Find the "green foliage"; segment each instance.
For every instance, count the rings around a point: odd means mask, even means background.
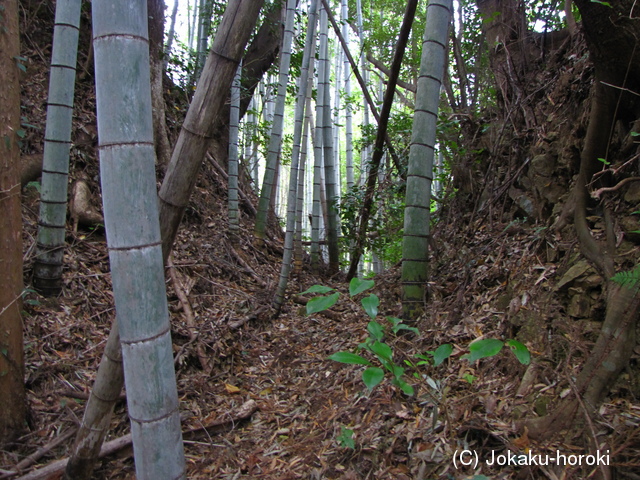
[[[38,193],[40,193],[41,189],[41,187],[40,182],[30,182],[25,185],[26,188],[35,188]]]
[[[496,339],[489,338],[474,341],[469,346],[470,353],[462,356],[461,358],[473,362],[483,358],[487,358],[497,355],[506,343]],[[527,348],[521,343],[515,340],[507,340],[506,344],[508,345],[520,363],[527,365],[530,363],[530,354]]]
[[[365,251],[375,252],[382,260],[388,263],[398,263],[402,257],[402,233],[404,217],[404,184],[386,182],[378,188],[374,196],[371,218],[364,247]],[[342,250],[348,250],[351,243],[355,240],[360,219],[359,215],[364,200],[366,187],[362,185],[356,185],[341,197],[339,212],[341,219],[342,235],[341,240],[344,244]]]
[[[197,61],[195,50],[191,49],[184,43],[180,41],[176,38],[170,54],[167,59],[167,73],[173,80],[176,85],[182,90],[191,95],[193,88],[192,82],[196,71]]]
[[[372,390],[384,379],[385,371],[390,374],[392,384],[397,385],[406,395],[413,395],[414,391],[412,386],[403,379],[405,369],[393,362],[393,349],[383,341],[385,334],[385,328],[375,320],[378,313],[379,299],[375,294],[371,294],[361,300],[363,309],[372,320],[367,324],[367,330],[370,335],[367,340],[359,345],[357,349],[368,351],[383,368],[375,366],[367,359],[361,355],[349,352],[337,352],[327,358],[341,363],[363,365],[367,366],[362,375],[362,379],[367,389]],[[332,295],[313,298],[307,302],[307,314],[325,310],[321,307],[327,305],[332,306],[337,300],[340,293],[336,292]],[[350,296],[353,297],[373,287],[375,281],[352,278],[349,287]],[[319,285],[315,285],[302,293],[327,293],[333,290]],[[391,322],[395,333],[401,329],[399,319]]]
[[[350,281],[349,290],[350,296],[354,296],[367,290],[373,287],[375,283],[373,280],[362,280],[355,277]]]
[[[633,290],[637,293],[637,291],[640,287],[640,264],[633,269],[634,270],[619,272],[612,277],[611,280],[616,283],[626,288]]]
[[[384,380],[385,374],[389,374],[391,383],[399,388],[404,393],[410,396],[414,394],[414,388],[404,380],[405,369],[393,361],[394,353],[392,347],[384,341],[388,329],[395,335],[404,330],[419,334],[418,329],[404,324],[400,318],[386,316],[390,329],[375,320],[378,314],[379,299],[376,294],[371,294],[361,299],[362,306],[366,314],[372,319],[367,325],[368,336],[364,342],[358,345],[358,350],[368,352],[382,368],[374,365],[372,361],[357,353],[342,351],[330,355],[328,359],[346,364],[361,365],[368,367],[362,372],[362,379],[366,387],[371,391]],[[469,346],[469,353],[460,357],[471,362],[497,355],[506,344],[521,364],[528,365],[531,359],[530,353],[526,346],[517,340],[511,339],[505,341],[489,338],[474,341]],[[302,294],[314,293],[321,294],[334,293],[310,299],[307,303],[307,314],[315,313],[329,308],[337,302],[340,293],[329,287],[314,284]],[[413,368],[426,365],[439,366],[453,354],[452,344],[442,344],[434,351],[430,351],[414,356],[418,360],[415,364],[409,360],[404,360],[405,364]],[[367,291],[375,285],[373,280],[353,278],[349,285],[349,295],[353,297]],[[475,377],[468,373],[462,376],[468,383],[473,383]],[[412,376],[421,378],[416,371]],[[640,265],[636,270],[640,277]]]
[[[341,426],[341,431],[340,435],[336,436],[336,440],[341,447],[345,448],[354,449],[355,447],[355,443],[353,437],[354,431],[345,427],[346,426]]]
[[[332,294],[325,296],[312,298],[307,302],[306,309],[308,315],[326,310],[334,305],[337,301],[339,297],[339,291]],[[331,288],[319,285],[315,285],[301,294],[312,293],[328,293],[335,290]]]

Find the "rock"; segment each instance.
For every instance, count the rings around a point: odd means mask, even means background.
[[[582,293],[580,294],[576,294],[571,297],[567,311],[568,315],[574,318],[587,318],[590,316],[591,306],[591,300],[586,294]]]
[[[596,273],[591,266],[586,260],[579,260],[564,274],[556,286],[556,290],[560,290],[571,285],[577,279],[583,276],[587,273],[592,274]]]
[[[640,182],[635,181],[629,184],[623,197],[625,201],[636,204],[640,202]]]

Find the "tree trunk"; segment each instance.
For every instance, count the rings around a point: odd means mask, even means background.
[[[436,127],[442,80],[446,63],[448,32],[453,6],[451,0],[431,0],[427,7],[427,16],[416,96],[416,102],[410,151],[405,202],[402,263],[403,313],[406,319],[414,319],[424,311],[428,273],[428,243],[430,231],[430,208],[434,152],[436,140]]]
[[[110,425],[114,406],[124,385],[124,372],[122,364],[122,356],[117,321],[114,320],[98,370],[95,383],[85,409],[83,418],[65,470],[65,480],[87,480],[91,478],[100,451]]]
[[[348,281],[355,276],[360,257],[363,252],[366,235],[370,218],[379,166],[384,153],[383,147],[396,84],[399,74],[400,68],[417,6],[417,0],[408,0],[405,12],[394,53],[394,58],[382,108],[371,162],[369,170],[364,201],[361,209],[356,241],[352,254],[351,262],[347,277]]]
[[[156,188],[148,43],[147,6],[145,1],[132,2],[125,0],[93,0],[92,11],[96,72],[96,96],[103,206],[113,284],[113,290],[120,336],[137,479],[185,478],[185,467],[179,411],[179,405],[174,368],[160,234]]]
[[[320,48],[319,65],[324,64],[324,68],[320,67],[319,72],[322,72],[323,76],[319,83],[318,88],[323,90],[324,96],[318,95],[318,101],[322,110],[322,140],[326,201],[326,205],[328,213],[325,227],[329,256],[329,273],[336,273],[339,269],[339,249],[338,242],[339,220],[337,212],[337,195],[332,128],[330,89],[330,66],[328,48],[328,16],[326,5],[320,12]]]
[[[324,89],[317,88],[318,96],[316,102],[316,125],[312,129],[314,158],[313,179],[312,209],[311,228],[311,245],[310,249],[311,265],[312,271],[317,273],[319,269],[321,259],[320,240],[320,236],[322,212],[322,176],[321,171],[323,163],[322,136],[322,118],[321,99],[324,95]],[[318,80],[325,64],[318,62]]]
[[[2,214],[0,218],[0,264],[3,270],[0,279],[0,393],[0,445],[10,441],[17,437],[25,428],[26,402],[24,384],[24,368],[22,318],[21,319],[23,278],[22,267],[22,230],[20,174],[20,151],[17,133],[20,128],[20,93],[18,59],[20,53],[18,23],[18,2],[14,0],[3,1],[2,24],[0,31],[0,84],[2,88],[0,95],[0,202]]]
[[[286,95],[286,88],[288,84],[295,11],[296,5],[296,0],[288,0],[282,46],[280,58],[278,89],[274,117],[269,142],[266,165],[258,207],[258,213],[256,219],[254,231],[256,244],[260,245],[263,241],[266,234],[268,215],[271,203],[275,198],[274,191],[276,183],[276,171],[281,149],[283,126],[283,119]]]
[[[263,1],[259,0],[230,0],[220,25],[178,139],[159,193],[161,230],[163,246],[163,258],[167,258],[172,246],[181,220],[196,182],[198,172],[210,144],[216,119],[220,114],[227,98],[233,78],[260,11]]]
[[[228,226],[229,236],[233,244],[238,242],[239,224],[238,191],[238,154],[240,87],[240,79],[242,68],[239,66],[233,82],[231,91],[229,131],[228,160]]]
[[[635,329],[640,310],[640,292],[637,286],[627,287],[619,285],[611,279],[615,272],[614,261],[616,250],[614,228],[606,227],[607,238],[605,243],[598,242],[591,233],[586,217],[586,211],[590,201],[587,186],[592,183],[594,174],[602,167],[599,158],[607,158],[610,146],[612,127],[618,119],[637,118],[640,114],[640,105],[632,92],[637,92],[640,87],[640,54],[636,46],[640,31],[637,21],[628,16],[635,2],[626,0],[605,5],[584,0],[575,0],[582,16],[584,30],[591,58],[595,66],[595,82],[588,128],[581,156],[580,170],[573,191],[575,202],[574,222],[582,253],[598,268],[607,280],[606,285],[606,314],[599,337],[575,383],[575,390],[587,407],[589,414],[595,412],[622,370],[628,363],[635,344]],[[577,411],[578,401],[572,396],[564,401],[548,416],[526,422],[531,438],[539,438],[551,434],[571,425]],[[605,221],[610,224],[611,213],[605,203]],[[606,176],[600,176],[597,182],[606,181]]]
[[[315,45],[313,41],[316,32],[317,0],[311,0],[308,13],[308,20],[307,31],[296,100],[294,134],[290,172],[289,187],[287,201],[287,214],[283,258],[277,290],[274,302],[277,314],[284,302],[284,297],[293,259],[293,246],[296,218],[298,175],[298,168],[301,146],[307,96],[307,91],[309,83],[309,71],[312,49]]]
[[[54,31],[43,162],[38,237],[33,274],[34,288],[47,297],[59,294],[62,289],[62,277],[66,224],[68,179],[74,93],[81,4],[80,0],[60,0],[56,5],[56,17]]]
[[[163,53],[164,49],[164,15],[165,5],[164,0],[148,0],[149,30],[149,46],[151,63],[150,67],[151,71],[151,84],[155,149],[158,164],[164,167],[169,163],[171,155],[171,147],[167,132],[163,82],[165,62]]]
[[[354,182],[353,151],[352,101],[351,96],[351,78],[350,65],[345,52],[344,59],[343,71],[344,76],[345,104],[345,155],[346,177],[347,190],[349,191],[353,188]],[[349,42],[348,5],[347,0],[342,0],[342,5],[341,16],[343,24],[343,36],[348,46]]]

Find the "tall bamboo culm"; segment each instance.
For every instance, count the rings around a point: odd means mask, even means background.
[[[185,466],[165,283],[155,173],[155,154],[153,136],[146,0],[93,0],[92,5],[99,149],[103,204],[115,303],[122,352],[128,411],[131,425],[137,479],[173,479],[185,478]]]
[[[402,272],[401,276],[402,290],[403,315],[408,319],[416,318],[424,309],[428,271],[428,241],[430,233],[430,204],[436,134],[436,128],[441,85],[445,67],[449,25],[452,9],[452,0],[430,0],[427,9],[427,16],[422,50],[420,70],[417,86],[415,110],[409,158],[405,203]]]
[[[322,89],[324,94],[321,102],[322,114],[322,139],[326,197],[327,217],[326,233],[328,246],[329,260],[329,271],[336,273],[339,268],[339,258],[338,235],[339,224],[336,203],[338,196],[336,185],[336,177],[334,161],[332,121],[330,86],[330,67],[328,55],[328,17],[326,9],[322,8],[320,12],[320,52],[319,63],[325,65],[321,69],[323,76],[320,81],[318,89]],[[317,99],[320,103],[320,95]]]
[[[239,225],[238,190],[238,153],[240,94],[240,86],[242,65],[240,65],[235,75],[231,90],[230,105],[229,140],[228,169],[228,225],[230,237],[232,242],[236,243],[238,239]]]
[[[275,298],[275,307],[278,312],[284,302],[284,297],[293,258],[293,246],[296,217],[298,174],[298,170],[305,113],[305,107],[307,99],[307,91],[309,83],[309,70],[312,53],[312,48],[315,44],[313,40],[316,29],[317,0],[311,0],[309,8],[307,32],[296,101],[293,145],[290,169],[289,187],[287,201],[287,212],[285,238],[283,258],[277,291]]]
[[[69,162],[77,55],[81,4],[81,0],[59,0],[56,4],[56,10],[49,87],[41,185],[40,211],[36,252],[33,273],[33,282],[35,289],[46,296],[59,294],[62,289],[62,278],[66,223]]]
[[[258,207],[254,232],[256,244],[260,245],[265,238],[269,209],[275,184],[277,166],[281,149],[286,90],[289,78],[289,71],[291,55],[291,47],[293,36],[294,17],[296,5],[296,0],[288,0],[286,10],[285,28],[283,38],[283,44],[280,56],[280,64],[278,88],[272,127],[267,155],[266,167]]]

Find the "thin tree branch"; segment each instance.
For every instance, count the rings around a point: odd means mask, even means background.
[[[363,251],[371,211],[380,162],[383,155],[383,146],[387,133],[387,127],[393,100],[396,85],[403,57],[417,8],[417,0],[409,0],[405,12],[402,25],[399,32],[388,83],[381,111],[379,124],[367,181],[366,191],[360,215],[360,223],[352,255],[350,267],[347,276],[348,282],[355,276],[360,257]]]
[[[329,20],[340,42],[358,82],[360,86],[366,101],[369,106],[372,113],[379,125],[381,121],[381,115],[377,110],[362,76],[359,71],[358,67],[351,54],[344,38],[341,33],[340,29],[331,11],[327,0],[322,0],[324,7],[327,12]],[[405,179],[406,174],[400,164],[399,158],[387,133],[385,126],[384,133],[384,141],[393,160],[395,166],[399,174]]]

